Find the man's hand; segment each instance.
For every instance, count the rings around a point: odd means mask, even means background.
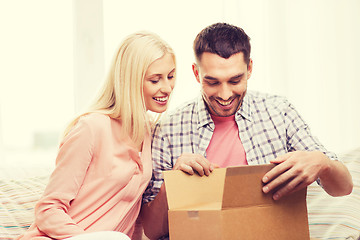
[[[192,175],[196,172],[201,176],[205,175],[209,176],[216,166],[208,161],[205,157],[199,154],[185,153],[183,153],[177,160],[175,165],[172,170],[181,170],[191,175]]]
[[[314,182],[319,177],[324,173],[328,172],[331,164],[331,160],[327,156],[320,152],[294,151],[296,152],[290,152],[284,155],[278,157],[274,160],[270,162],[278,165],[265,174],[262,180],[265,184],[263,188],[264,194],[274,190],[273,199],[277,200],[284,196],[307,186]]]

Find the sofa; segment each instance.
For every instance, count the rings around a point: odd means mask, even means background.
[[[353,191],[350,195],[341,197],[332,197],[328,195],[315,183],[308,187],[307,202],[310,237],[320,239],[347,239],[360,240],[360,147],[339,155],[339,157],[349,169],[353,177],[354,187]],[[9,172],[4,173],[10,169],[0,168],[0,240],[11,240],[26,230],[34,220],[34,207],[41,195],[47,183],[49,176],[49,172],[43,171],[36,176],[17,178],[8,178]],[[19,172],[19,167],[13,170]]]

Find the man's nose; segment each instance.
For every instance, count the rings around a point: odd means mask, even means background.
[[[225,101],[226,101],[230,99],[232,95],[232,91],[230,87],[226,85],[222,85],[219,90],[218,95],[218,97]]]

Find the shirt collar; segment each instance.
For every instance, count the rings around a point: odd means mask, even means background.
[[[200,94],[197,100],[198,104],[198,110],[197,108],[199,115],[198,124],[198,128],[208,125],[213,129],[214,129],[214,124],[209,112],[208,111],[204,101],[201,94]],[[235,120],[238,121],[242,118],[246,119],[250,121],[252,120],[251,115],[250,99],[248,95],[249,94],[246,94],[243,100],[242,106],[240,108],[235,114]]]
[[[236,113],[235,115],[235,119],[236,121],[240,120],[240,116],[241,117],[247,120],[251,121],[252,119],[251,114],[252,116],[251,108],[251,104],[250,106],[251,100],[248,93],[246,93],[245,98],[244,96],[243,102],[240,108]]]
[[[201,94],[200,94],[197,100],[198,104],[198,110],[197,108],[199,115],[198,113],[199,119],[198,124],[198,128],[200,128],[207,125],[214,126],[214,124],[212,120],[209,112],[208,111],[204,101]],[[213,126],[212,128],[214,128]]]

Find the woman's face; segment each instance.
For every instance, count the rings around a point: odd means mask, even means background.
[[[174,87],[175,83],[175,63],[171,54],[167,53],[162,57],[152,62],[146,72],[143,86],[143,90],[146,109],[158,113],[165,112],[168,103],[169,97]]]

